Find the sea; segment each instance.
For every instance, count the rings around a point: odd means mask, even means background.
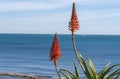
[[[50,61],[50,49],[52,45],[54,37],[54,34],[0,34],[0,73],[7,72],[19,73],[35,75],[39,76],[56,76],[56,74],[53,61]],[[93,62],[97,71],[99,72],[100,70],[104,68],[104,67],[107,63],[116,64],[120,64],[120,35],[75,35],[75,40],[77,48],[82,55],[87,59],[91,59]],[[58,34],[58,36],[61,52],[62,56],[61,57],[58,61],[58,68],[61,69],[66,69],[74,73],[74,67],[73,63],[75,62],[78,63],[76,59],[75,57],[75,53],[74,53],[72,44],[71,35]],[[77,64],[77,66],[79,69],[80,74],[83,75],[83,73],[80,68],[80,66],[81,65]]]

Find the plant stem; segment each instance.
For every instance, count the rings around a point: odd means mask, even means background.
[[[56,66],[58,65],[55,65],[55,69],[59,79],[61,79],[61,78],[58,67]],[[56,63],[55,61],[54,64]]]
[[[78,51],[76,47],[74,36],[74,34],[72,34],[72,41],[74,50],[76,55],[76,60],[77,58],[78,62],[80,65],[83,71],[85,71],[85,66],[83,62],[87,63],[86,62],[84,58]],[[83,73],[87,76],[86,72]],[[93,78],[87,77],[91,79]],[[81,58],[82,58],[82,59],[81,60]]]
[[[73,47],[77,58],[78,60],[79,55],[80,55],[77,50],[77,49],[74,38],[74,34],[72,34],[72,41]]]

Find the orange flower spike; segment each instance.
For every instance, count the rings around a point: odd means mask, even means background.
[[[69,31],[70,29],[73,35],[74,33],[74,31],[79,30],[79,24],[77,16],[76,11],[75,3],[73,3],[72,12],[71,21],[70,19],[69,26]]]
[[[58,39],[57,32],[54,37],[54,39],[50,52],[50,60],[54,61],[54,65],[57,66],[58,64],[57,65],[57,60],[61,57],[61,53],[59,44]]]

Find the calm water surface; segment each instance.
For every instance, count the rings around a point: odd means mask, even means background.
[[[27,74],[38,75],[51,76],[55,76],[56,74],[54,68],[53,61],[52,63],[49,59],[49,54],[50,48],[52,44],[54,35],[38,34],[0,34],[0,72],[14,72]],[[120,36],[118,35],[114,36],[114,35],[76,35],[75,38],[77,47],[80,52],[85,58],[89,58],[92,59],[98,72],[100,70],[109,62],[111,62],[114,64],[120,63]],[[66,68],[72,71],[74,71],[73,68],[73,62],[75,59],[74,51],[73,50],[71,40],[71,35],[60,35],[58,36],[61,49],[62,56],[59,61],[59,68]],[[80,72],[82,75],[81,69]]]

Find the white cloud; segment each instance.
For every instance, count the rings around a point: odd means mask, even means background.
[[[120,1],[118,0],[113,0],[115,1],[111,0],[103,0],[105,1],[97,0],[49,0],[51,1],[47,0],[43,1],[39,0],[31,0],[25,1],[27,0],[23,1],[13,1],[15,2],[9,1],[7,1],[3,2],[5,1],[0,2],[0,12],[13,11],[23,11],[36,10],[40,10],[55,9],[65,7],[72,4],[74,2],[76,2],[76,4],[88,6],[86,5],[93,5],[94,4],[98,6],[99,5],[119,5],[120,3]]]
[[[70,5],[74,2],[82,4],[87,4],[92,2],[95,0],[55,0],[49,1],[50,0],[46,1],[42,2],[44,1],[20,1],[16,2],[18,1],[14,2],[3,2],[5,1],[1,2],[0,3],[0,12],[15,11],[22,11],[37,10],[42,10],[51,9],[55,9],[65,7],[68,5]]]
[[[55,7],[52,5],[48,5],[47,7],[47,4],[40,3],[34,2],[2,2],[4,3],[0,3],[0,11],[18,11],[31,10],[37,10],[41,9],[39,10],[44,9],[50,9]],[[58,5],[57,7],[59,7]]]
[[[119,5],[120,4],[120,0],[106,0],[102,1],[100,0],[96,0],[97,5],[98,4],[109,5]]]
[[[89,21],[102,20],[106,20],[116,18],[120,18],[120,10],[118,9],[104,9],[106,10],[102,9],[100,10],[86,10],[88,11],[84,10],[78,11],[78,15],[81,20],[84,21]]]
[[[30,16],[16,16],[2,17],[0,19],[0,24],[29,24],[27,25],[32,24],[41,24],[52,23],[65,22],[67,19],[70,15],[69,13],[69,16],[68,15],[67,17],[68,13],[59,13],[55,14],[57,13],[47,14],[46,12],[46,14],[39,16],[34,15]]]

